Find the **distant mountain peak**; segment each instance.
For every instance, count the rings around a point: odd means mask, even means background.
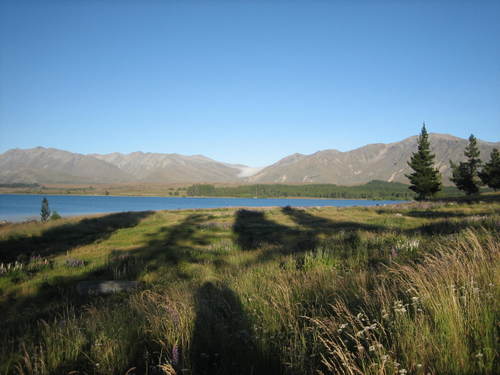
[[[295,154],[290,155],[267,167],[246,180],[253,183],[305,183],[334,183],[340,185],[352,185],[365,183],[374,180],[409,183],[405,175],[410,172],[407,162],[416,150],[417,136],[411,136],[398,142],[369,144],[349,151],[327,150],[319,151],[309,155]],[[450,173],[449,160],[459,161],[464,159],[463,153],[468,140],[447,134],[430,133],[431,148],[436,155],[435,163],[443,174],[445,184],[449,184]],[[487,160],[493,147],[500,148],[500,143],[479,141],[481,156]]]
[[[220,162],[199,154],[191,155],[183,155],[175,153],[154,153],[139,151],[126,154],[117,152],[106,154],[91,154],[87,155],[41,146],[29,149],[11,149],[0,155],[0,183],[24,182],[31,183],[114,183],[122,182],[191,183],[233,182],[270,183],[334,183],[340,185],[362,184],[372,180],[408,183],[405,174],[409,173],[407,162],[416,148],[417,136],[411,136],[398,142],[369,144],[356,149],[343,152],[333,149],[322,150],[308,155],[300,153],[291,154],[264,168],[254,168],[243,165]],[[435,164],[443,174],[445,183],[449,183],[450,172],[449,160],[459,161],[464,159],[463,151],[469,140],[446,134],[430,133],[431,150],[436,154]],[[482,160],[487,160],[493,148],[500,148],[500,142],[487,142],[478,140]]]

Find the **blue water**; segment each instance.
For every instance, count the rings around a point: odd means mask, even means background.
[[[309,199],[283,199],[265,198],[261,199],[243,198],[224,198],[160,197],[129,197],[107,196],[35,195],[14,195],[0,194],[0,220],[15,221],[22,221],[32,219],[39,219],[41,202],[44,197],[48,199],[50,209],[57,211],[62,217],[98,213],[104,213],[132,211],[190,209],[233,207],[249,207],[286,206],[300,207],[321,206],[336,206],[340,207],[353,206],[371,206],[398,203],[403,201],[347,200]]]

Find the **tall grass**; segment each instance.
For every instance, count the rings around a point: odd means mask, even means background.
[[[485,206],[478,206],[455,212],[452,220],[443,219],[449,212],[437,211],[422,218],[406,208],[378,211],[367,209],[331,210],[332,219],[313,217],[314,210],[295,213],[295,219],[301,223],[293,227],[288,214],[277,210],[252,217],[251,235],[258,239],[270,235],[264,225],[274,226],[276,241],[268,241],[254,249],[245,249],[231,231],[233,216],[224,211],[214,223],[184,214],[154,214],[136,227],[121,229],[94,243],[84,245],[53,258],[53,268],[43,268],[23,281],[27,285],[38,277],[47,279],[47,301],[36,295],[29,305],[11,298],[16,304],[9,317],[11,323],[0,338],[0,373],[13,374],[289,374],[493,374],[498,366],[498,327],[500,292],[498,215],[470,221]],[[76,295],[69,286],[82,278],[141,279],[143,287],[132,294],[86,297]],[[90,264],[67,268],[67,256],[83,256]],[[35,321],[27,321],[15,316],[16,311],[38,317]],[[312,247],[301,246],[305,237]],[[42,318],[34,312],[47,309]],[[7,283],[2,287],[15,289]]]
[[[396,265],[389,269],[391,278],[376,282],[376,288],[370,291],[366,290],[361,302],[354,307],[342,299],[331,305],[330,316],[309,318],[321,332],[320,339],[325,351],[322,356],[323,373],[356,374],[404,374],[408,373],[437,374],[493,374],[498,363],[498,334],[496,328],[498,321],[500,247],[497,239],[487,233],[468,231],[464,235],[440,247],[434,255],[426,255],[420,264]]]

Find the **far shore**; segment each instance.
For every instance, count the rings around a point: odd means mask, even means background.
[[[176,196],[166,195],[133,194],[124,193],[122,194],[98,194],[84,193],[76,194],[60,192],[18,192],[8,191],[4,192],[0,190],[0,195],[20,195],[67,196],[90,196],[99,197],[103,196],[114,197],[140,197],[163,198],[203,198],[207,199],[211,198],[224,199],[305,199],[328,200],[342,201],[347,200],[365,201],[369,200],[376,201],[398,201],[405,202],[405,199],[365,198],[332,198],[309,196],[288,196],[266,197],[250,197],[228,196],[196,196],[180,195]]]

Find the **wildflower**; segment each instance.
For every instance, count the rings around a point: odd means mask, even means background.
[[[483,356],[484,355],[480,352],[478,352],[475,356],[476,358],[481,359]]]
[[[422,364],[418,364],[415,366],[419,369],[422,368]]]
[[[405,369],[401,369],[400,371],[399,369],[399,374],[403,375],[407,374],[407,370]]]
[[[370,347],[369,345],[369,351],[371,352],[375,351],[375,346],[371,345]]]
[[[418,302],[419,299],[420,298],[415,296],[411,298],[413,302]]]
[[[346,323],[342,324],[341,323],[340,329],[344,329],[349,325]]]
[[[172,363],[174,366],[178,364],[179,360],[179,347],[176,345],[174,345],[172,349]]]

